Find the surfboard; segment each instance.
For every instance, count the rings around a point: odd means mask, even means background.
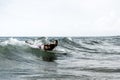
[[[51,53],[58,54],[67,55],[67,52],[60,51],[56,50],[45,50],[38,47],[40,46],[36,45],[35,45],[27,41],[24,42],[29,45],[31,48],[38,49],[44,53],[45,52],[51,54],[49,53],[53,54]]]
[[[44,46],[48,45],[52,45],[53,44],[47,44],[43,45],[45,44],[37,45],[32,43],[28,41],[25,41],[26,44],[33,48],[37,48],[43,50],[44,50],[44,47]],[[51,46],[51,48],[52,49],[48,49],[44,51],[51,51],[57,46]],[[50,47],[50,46],[49,46],[49,47]]]

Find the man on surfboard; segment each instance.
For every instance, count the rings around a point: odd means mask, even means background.
[[[58,41],[56,40],[54,40],[53,43],[48,44],[44,44],[44,50],[49,50],[50,51],[54,49],[58,44]]]
[[[55,40],[49,44],[46,44],[38,46],[39,48],[44,50],[47,51],[52,51],[58,44],[58,40]],[[31,45],[33,44],[31,43],[30,43],[27,41],[24,42],[27,43]]]

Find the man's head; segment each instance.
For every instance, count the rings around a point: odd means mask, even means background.
[[[55,47],[56,46],[58,45],[58,40],[54,40]]]

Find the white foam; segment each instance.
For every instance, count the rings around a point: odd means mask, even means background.
[[[25,41],[21,41],[15,38],[9,38],[8,40],[5,40],[6,41],[0,42],[0,45],[5,46],[10,44],[11,45],[23,46],[23,45],[26,45],[33,48],[39,48],[39,46],[41,46],[42,45],[42,42],[40,40],[35,40],[33,41],[33,40],[30,40],[28,41],[29,43],[26,43]],[[30,44],[29,44],[30,43]]]
[[[5,41],[0,43],[0,44],[4,46],[5,45],[11,44],[12,45],[20,45],[18,46],[23,45],[26,43],[24,41],[20,41],[14,38],[9,38],[9,39]]]
[[[71,37],[68,37],[68,40],[73,41]]]

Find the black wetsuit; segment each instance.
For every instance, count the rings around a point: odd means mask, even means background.
[[[44,50],[52,50],[58,45],[52,44],[46,44],[48,45],[44,45]]]

